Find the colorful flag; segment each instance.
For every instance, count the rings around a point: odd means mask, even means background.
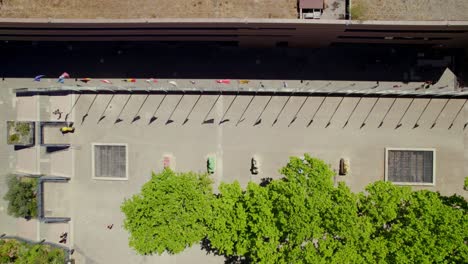
[[[86,83],[92,80],[90,79],[92,78],[83,78],[81,79],[80,80],[80,81]]]
[[[59,80],[61,78],[65,79],[63,78],[70,78],[70,76],[67,72],[63,72],[62,75],[59,76]]]
[[[239,80],[239,84],[247,84],[251,81],[248,80]]]
[[[168,83],[174,86],[177,86],[177,83],[174,81],[169,81]]]
[[[41,77],[42,78],[46,75],[36,75],[38,76],[34,77],[34,81],[39,82],[41,81]]]
[[[134,83],[136,82],[136,79],[132,78],[130,78],[122,80],[125,82],[129,82]]]
[[[102,79],[101,82],[104,83],[108,84],[112,84],[112,82],[106,79]]]
[[[230,80],[226,79],[221,79],[223,80],[218,80],[215,82],[222,84],[230,84]]]
[[[149,78],[151,79],[147,79],[146,82],[149,83],[156,83],[159,81],[157,79]]]
[[[64,84],[64,82],[65,78],[59,77],[60,78],[56,81],[59,83]]]

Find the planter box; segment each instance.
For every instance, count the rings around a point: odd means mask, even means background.
[[[25,121],[7,121],[7,145],[24,146],[31,146],[35,144],[35,122]]]

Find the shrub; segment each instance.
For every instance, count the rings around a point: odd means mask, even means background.
[[[17,122],[15,128],[16,132],[20,133],[20,135],[24,136],[28,136],[30,132],[30,127],[29,123],[23,122]]]
[[[65,261],[65,253],[62,249],[54,248],[50,246],[46,245],[38,245],[40,244],[32,245],[24,242],[20,242],[16,240],[11,239],[7,240],[0,240],[0,263],[4,263],[35,264],[63,264]]]
[[[8,201],[8,214],[17,217],[32,218],[37,217],[37,202],[36,193],[38,181],[36,178],[30,178],[22,177],[10,176],[8,180],[8,190],[4,198],[4,199]]]
[[[468,177],[466,177],[464,181],[464,189],[468,191]]]
[[[7,121],[7,143],[11,145],[22,145],[26,146],[33,145],[35,140],[34,127],[35,127],[34,122],[18,121]]]
[[[13,134],[9,136],[9,142],[7,143],[11,144],[18,143],[20,138],[21,137],[17,134]]]

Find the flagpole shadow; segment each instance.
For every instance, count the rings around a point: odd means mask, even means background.
[[[83,94],[79,94],[77,98],[72,106],[68,112],[65,117],[65,121],[67,121],[69,116],[78,102],[82,95]]]
[[[273,97],[273,95],[271,95],[269,99],[265,105],[261,112],[257,118],[254,124],[254,126],[256,126],[260,124],[262,120],[261,121],[261,117],[267,108],[271,101]]]
[[[175,121],[171,119],[173,118],[172,117],[174,113],[178,107],[185,95],[186,94],[182,94],[182,95],[178,101],[176,105],[172,111],[165,124],[167,125],[172,123]]]
[[[293,94],[291,94],[287,99],[280,110],[272,124],[272,127],[276,124],[278,120],[284,109],[290,100]]]
[[[386,113],[382,119],[378,127],[379,128],[381,128],[382,127],[387,116],[395,104],[395,102],[396,102],[398,98],[394,98],[393,102],[392,103],[388,109]]]
[[[342,128],[344,129],[348,124],[355,111],[359,105],[362,100],[362,98],[361,96],[351,112],[345,123]]]
[[[327,96],[324,96],[322,100],[318,107],[314,113],[311,119],[307,125],[308,128],[313,122],[317,114],[321,108],[327,98]]]
[[[237,99],[238,95],[237,93],[229,105],[227,109],[223,115],[219,123],[220,124],[222,124],[231,120],[228,119],[225,119],[225,117],[229,111],[233,104],[236,99]]]
[[[167,96],[167,94],[164,94],[163,98],[162,98],[153,114],[149,121],[148,125],[152,124],[152,123],[158,119],[158,117],[156,117],[156,115],[159,109],[163,103]]]
[[[408,111],[412,105],[415,99],[416,98],[412,98],[412,99],[405,110],[403,114],[399,120],[396,127],[394,128],[396,129],[400,128],[402,125],[402,123],[401,123],[404,118],[406,115]]]
[[[326,128],[328,128],[331,124],[331,122],[335,115],[337,111],[341,105],[344,99],[344,97],[342,97],[335,109],[328,122],[325,127]]]
[[[244,116],[246,112],[250,106],[256,96],[256,94],[254,94],[250,100],[246,107],[242,113],[236,124],[237,127],[245,118],[243,119]]]
[[[133,123],[141,119],[141,118],[139,114],[142,108],[146,102],[150,95],[151,94],[148,94],[143,101],[135,115],[132,121],[132,123]]]
[[[98,95],[99,94],[96,94],[89,107],[86,113],[85,114],[82,118],[81,124],[83,124],[87,117],[88,117],[90,110],[92,107],[94,103],[95,102]]]
[[[107,104],[100,117],[101,118],[99,118],[97,123],[101,122],[106,116],[104,115],[105,113],[112,101],[115,96],[115,94],[113,94]]]
[[[375,101],[365,118],[362,123],[360,127],[361,130],[364,126],[365,126],[367,121],[373,110],[379,101],[380,99],[380,97],[378,97]]]
[[[221,93],[220,93],[209,110],[205,116],[202,122],[202,124],[212,124],[214,123],[214,119],[212,118],[213,119],[208,119],[207,121],[207,119],[209,115],[215,106],[221,96]]]
[[[134,94],[130,94],[126,101],[117,117],[117,118],[114,123],[115,124],[119,123],[123,121],[124,120],[120,118],[120,117],[127,105],[133,95]]]
[[[202,94],[200,94],[197,99],[193,105],[191,109],[187,115],[182,125],[185,125],[189,120],[189,118],[195,108],[202,96]]]
[[[296,120],[300,111],[301,111],[303,107],[306,103],[309,97],[308,95],[304,100],[299,108],[295,114],[293,118],[288,125],[289,128]]]

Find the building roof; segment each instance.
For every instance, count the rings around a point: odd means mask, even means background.
[[[324,0],[300,0],[299,3],[300,8],[303,9],[323,9],[324,5]]]

